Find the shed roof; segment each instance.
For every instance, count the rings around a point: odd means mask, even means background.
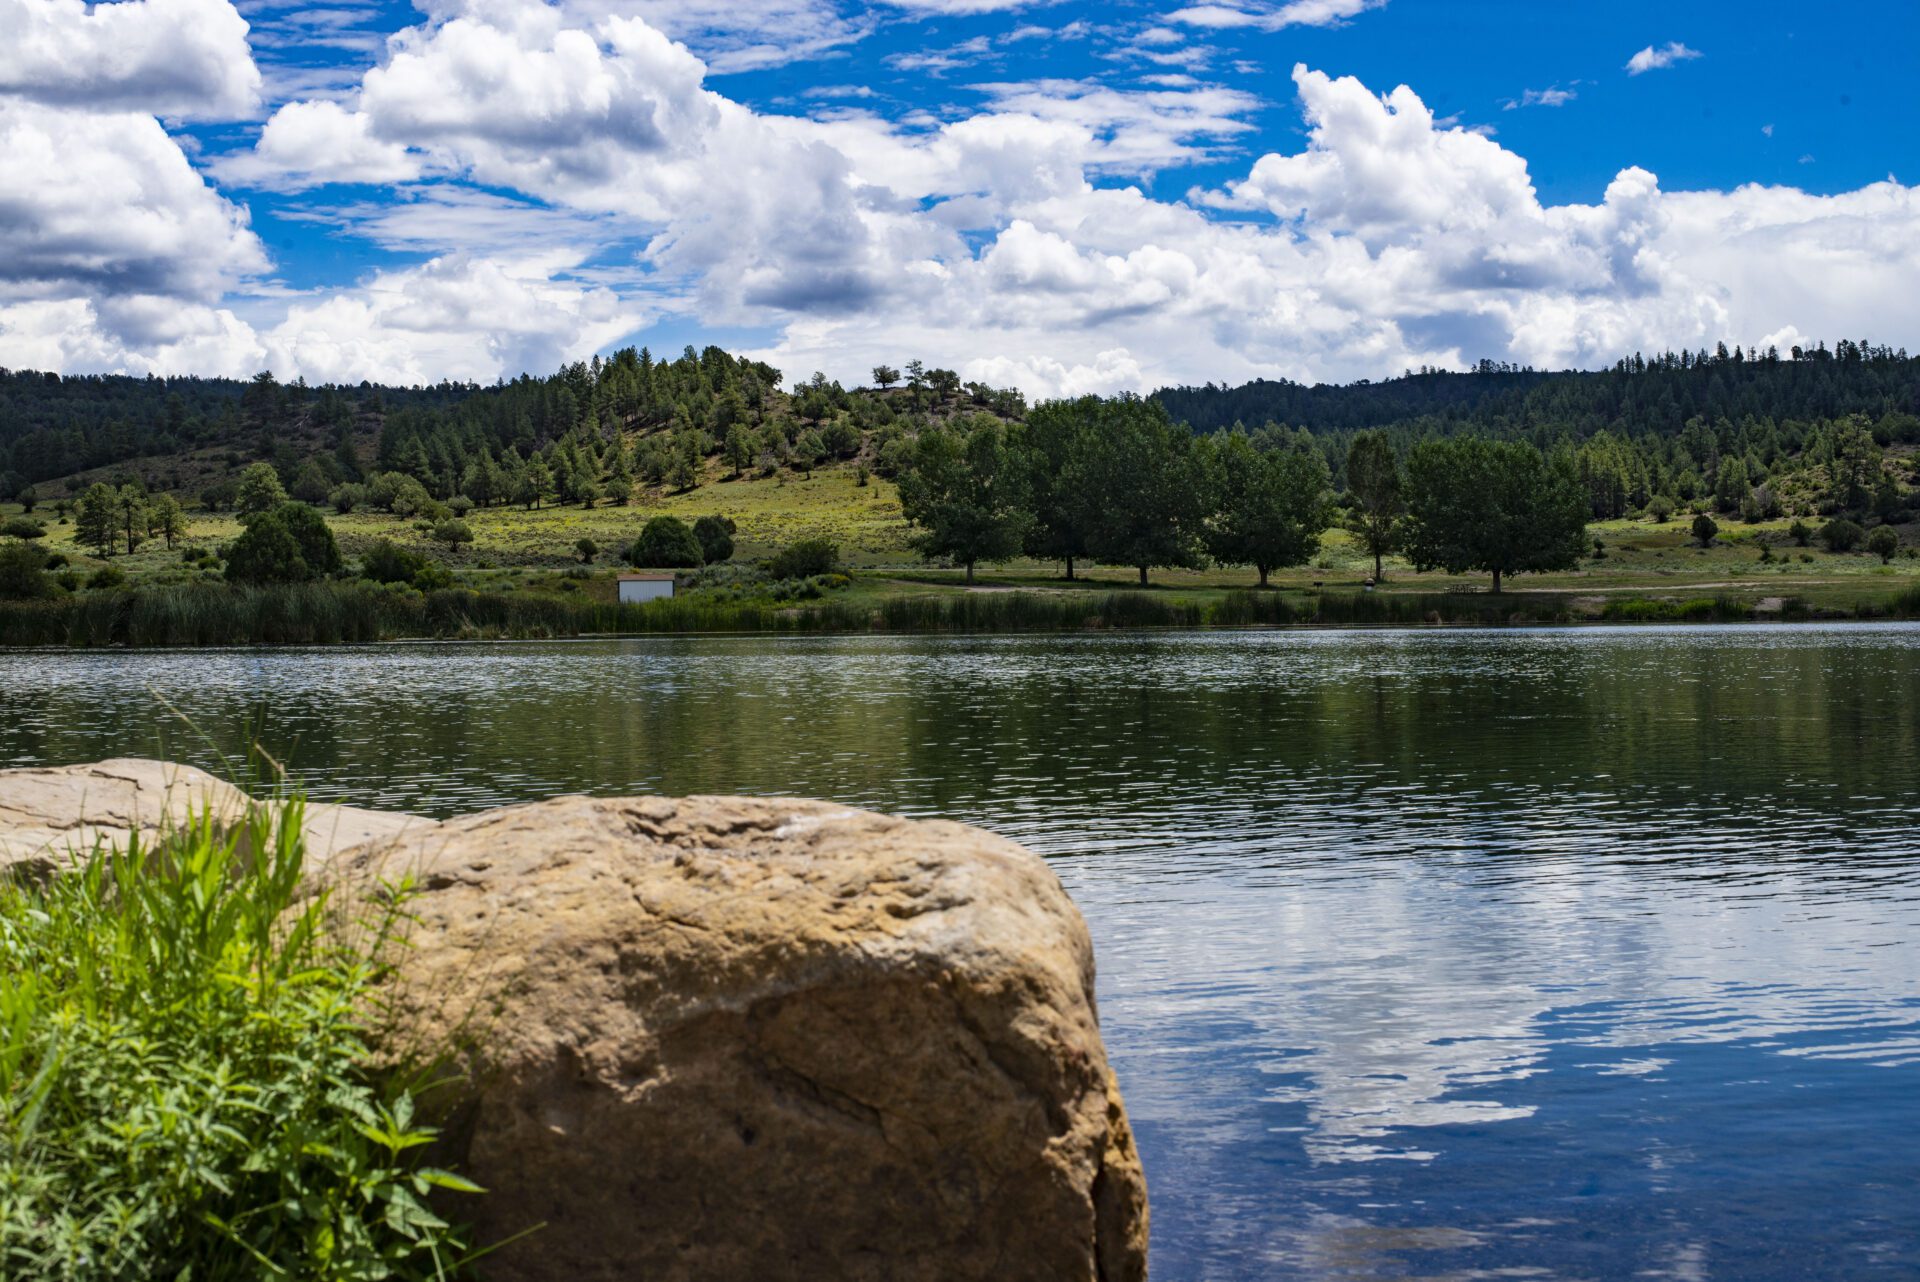
[[[618,581],[673,581],[676,577],[675,573],[622,573],[618,575]]]

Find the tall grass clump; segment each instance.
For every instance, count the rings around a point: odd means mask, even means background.
[[[356,931],[326,930],[328,898],[302,891],[301,806],[289,802],[276,824],[262,811],[226,836],[205,815],[159,846],[97,851],[84,866],[39,885],[0,881],[0,1277],[62,1282],[253,1279],[373,1280],[447,1278],[464,1259],[462,1237],[428,1208],[434,1187],[478,1191],[463,1180],[415,1161],[435,1133],[416,1122],[408,1088],[377,1081],[362,1068],[368,1051],[362,1019],[404,923],[405,886]]]
[[[1607,601],[1601,612],[1601,619],[1616,622],[1728,622],[1743,621],[1752,617],[1752,608],[1735,597],[1723,594],[1712,598],[1696,598],[1685,600],[1635,598]]]

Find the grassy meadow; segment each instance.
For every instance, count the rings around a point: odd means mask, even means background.
[[[1864,551],[1839,554],[1794,544],[1785,519],[1750,525],[1726,518],[1713,546],[1697,545],[1684,512],[1665,524],[1643,519],[1593,523],[1595,552],[1569,573],[1513,577],[1499,606],[1486,593],[1486,577],[1420,573],[1390,557],[1385,582],[1369,593],[1372,562],[1349,533],[1331,529],[1311,564],[1275,572],[1270,593],[1254,593],[1256,575],[1242,567],[1156,571],[1141,606],[1118,604],[1141,595],[1133,568],[1080,564],[1071,583],[1059,564],[1023,560],[981,567],[970,590],[960,569],[925,562],[912,550],[894,485],[846,465],[730,480],[715,470],[683,494],[639,489],[632,504],[478,508],[465,519],[475,541],[449,549],[433,542],[425,525],[373,511],[325,515],[350,563],[380,537],[432,554],[453,571],[453,592],[420,594],[342,585],[328,592],[260,591],[231,605],[215,596],[218,569],[188,562],[189,549],[217,550],[241,532],[235,516],[190,508],[187,535],[170,550],[158,539],[104,561],[74,543],[74,525],[43,503],[33,515],[48,527],[43,549],[63,557],[81,587],[60,615],[10,616],[13,645],[367,640],[404,635],[538,636],[637,631],[731,631],[878,627],[910,631],[1107,626],[1555,621],[1727,617],[1881,617],[1913,611],[1891,603],[1920,596],[1920,528],[1905,528],[1901,553],[1889,564]],[[650,517],[665,513],[687,520],[714,513],[736,521],[735,562],[749,565],[800,539],[827,537],[839,546],[849,575],[795,593],[723,573],[702,575],[667,609],[614,608],[621,553]],[[95,572],[111,565],[146,602],[108,610],[105,590],[83,586]],[[575,546],[584,537],[599,546],[593,562],[582,562]],[[184,589],[165,603],[139,589]],[[21,510],[0,504],[0,521]]]

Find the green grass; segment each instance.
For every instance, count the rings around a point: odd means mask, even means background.
[[[681,495],[641,490],[632,506],[489,508],[467,517],[476,542],[453,552],[437,547],[409,521],[370,511],[327,516],[351,562],[376,538],[391,538],[442,559],[454,570],[454,593],[384,599],[365,586],[325,585],[228,595],[216,574],[155,543],[104,562],[86,555],[44,506],[48,550],[66,556],[80,581],[104,564],[126,571],[131,592],[85,588],[47,607],[0,606],[0,645],[155,645],[327,643],[417,637],[547,637],[620,632],[849,630],[992,631],[1124,626],[1477,623],[1707,617],[1699,601],[1717,602],[1712,617],[1910,617],[1914,610],[1892,603],[1920,583],[1915,531],[1906,530],[1907,550],[1888,567],[1867,553],[1840,554],[1792,545],[1785,520],[1751,525],[1726,520],[1712,547],[1695,546],[1686,519],[1595,522],[1589,532],[1606,550],[1567,572],[1510,578],[1506,598],[1491,598],[1485,576],[1420,573],[1389,557],[1386,582],[1365,592],[1373,562],[1346,531],[1329,530],[1313,563],[1275,573],[1272,593],[1253,592],[1253,573],[1241,567],[1154,571],[1144,605],[1132,568],[1081,564],[1075,582],[1064,581],[1059,565],[1022,559],[981,569],[977,592],[967,591],[960,571],[926,564],[910,551],[895,488],[878,476],[862,487],[850,465],[799,475],[729,478],[710,467],[700,486]],[[831,537],[858,574],[829,601],[780,599],[761,586],[700,587],[647,614],[616,605],[617,556],[649,518],[666,511],[687,519],[712,513],[737,521],[736,562],[752,564],[801,538]],[[216,549],[240,532],[233,517],[194,511],[187,547]],[[1009,597],[1124,598],[1126,604],[991,600]],[[591,566],[573,559],[579,538],[593,538],[601,552]]]
[[[405,886],[361,930],[331,930],[327,896],[302,896],[301,806],[294,801],[273,821],[262,810],[238,831],[224,835],[204,816],[154,849],[100,850],[80,869],[38,885],[0,881],[0,1276],[55,1282],[125,1282],[130,1279],[418,1279],[450,1276],[467,1256],[461,1236],[428,1208],[434,1187],[476,1191],[468,1182],[416,1162],[434,1132],[416,1123],[409,1091],[367,1075],[363,1021],[404,922]]]

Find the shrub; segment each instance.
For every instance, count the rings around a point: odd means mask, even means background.
[[[384,538],[374,540],[362,557],[361,576],[379,583],[402,583],[411,581],[426,562],[422,556]]]
[[[8,519],[0,528],[0,534],[22,540],[36,540],[44,537],[46,532],[41,524],[26,517],[22,516]]]
[[[1820,537],[1831,552],[1844,553],[1859,547],[1866,537],[1862,527],[1851,521],[1837,518],[1828,522],[1820,531]]]
[[[102,566],[91,573],[86,580],[86,587],[91,590],[107,590],[122,587],[126,582],[126,574],[118,566]]]
[[[456,494],[448,500],[446,506],[453,516],[457,518],[463,518],[471,512],[475,506],[474,500],[463,494]]]
[[[250,466],[242,476],[237,486],[234,502],[236,509],[243,517],[254,516],[275,508],[286,501],[287,495],[275,470],[270,464],[259,462]]]
[[[1867,549],[1875,555],[1879,556],[1884,564],[1888,564],[1898,552],[1900,548],[1899,534],[1891,526],[1883,524],[1872,531],[1867,540]]]
[[[704,563],[717,564],[730,560],[734,551],[733,535],[737,528],[733,519],[724,516],[709,515],[698,518],[693,527],[694,535],[700,544]]]
[[[1664,495],[1657,495],[1649,502],[1646,509],[1647,515],[1656,523],[1667,523],[1672,517],[1676,508],[1673,500]]]
[[[839,569],[840,553],[838,545],[828,538],[813,538],[796,542],[778,554],[769,562],[768,571],[775,579],[804,578],[833,573]]]
[[[344,515],[351,513],[355,508],[368,502],[368,491],[366,487],[357,483],[349,483],[337,487],[329,494],[329,501],[339,514]]]
[[[423,592],[441,591],[453,587],[455,580],[452,571],[444,564],[438,561],[429,560],[424,562],[411,578],[413,586]]]
[[[1692,522],[1692,535],[1703,547],[1711,545],[1718,533],[1718,526],[1711,516],[1703,512],[1697,515]]]
[[[648,521],[641,534],[629,548],[625,556],[628,562],[638,567],[661,568],[697,568],[703,564],[702,545],[691,528],[677,518],[669,516],[657,516]]]
[[[1800,548],[1809,546],[1814,532],[1804,521],[1796,519],[1789,528],[1788,534]]]
[[[473,542],[474,536],[469,526],[461,520],[447,519],[438,522],[433,528],[432,537],[450,549],[459,545]]]
[[[575,551],[582,563],[587,564],[592,563],[600,551],[594,540],[588,537],[582,537],[575,542]]]
[[[335,918],[325,894],[308,895],[302,875],[301,807],[294,803],[277,826],[261,813],[226,837],[204,816],[167,840],[162,859],[135,842],[123,851],[98,851],[84,867],[42,886],[0,882],[0,1095],[10,1120],[0,1139],[0,1276],[90,1282],[140,1278],[433,1278],[462,1263],[463,1242],[425,1203],[433,1187],[477,1191],[464,1180],[418,1163],[435,1132],[415,1123],[413,1095],[368,1076],[362,1018],[390,950],[399,946],[409,888],[404,885],[346,942],[325,928]]]
[[[229,581],[251,583],[279,583],[297,582],[338,573],[343,564],[337,541],[323,517],[303,503],[287,502],[248,518],[247,527],[229,550],[225,574]]]
[[[38,600],[51,598],[57,591],[46,569],[46,556],[38,547],[26,542],[13,542],[0,546],[0,598],[15,600]]]

